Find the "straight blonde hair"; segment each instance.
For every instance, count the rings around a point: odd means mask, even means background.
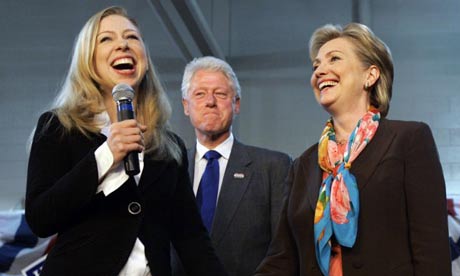
[[[138,28],[137,22],[128,16],[127,11],[120,7],[115,6],[104,9],[92,16],[86,23],[81,30],[75,41],[70,67],[63,84],[52,106],[52,110],[67,131],[76,129],[87,136],[92,133],[100,133],[100,127],[94,119],[97,114],[105,111],[102,94],[99,88],[100,79],[96,73],[94,66],[94,56],[97,33],[102,19],[111,15],[119,15],[128,19]],[[181,150],[175,137],[170,131],[169,120],[172,113],[171,106],[156,74],[147,49],[148,69],[140,84],[135,96],[135,107],[137,119],[140,123],[147,125],[147,130],[144,134],[145,150],[146,156],[150,155],[152,159],[173,159],[180,162],[182,158]]]

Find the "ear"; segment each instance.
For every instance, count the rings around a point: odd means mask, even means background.
[[[184,110],[184,114],[187,116],[189,116],[189,104],[187,100],[183,98],[182,99],[182,103]]]
[[[368,72],[366,80],[365,86],[370,87],[371,87],[376,83],[380,76],[380,70],[377,66],[373,65],[371,65],[367,70]]]
[[[238,96],[236,99],[235,97],[234,108],[233,106],[234,113],[235,115],[240,113],[240,99]]]

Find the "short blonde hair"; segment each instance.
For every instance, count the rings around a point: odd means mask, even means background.
[[[370,103],[380,111],[382,117],[386,117],[388,113],[390,105],[390,101],[392,96],[392,86],[394,74],[393,63],[390,50],[385,43],[381,40],[365,25],[357,23],[351,23],[345,26],[327,24],[314,31],[309,43],[309,49],[310,59],[313,61],[316,57],[320,48],[329,41],[338,38],[344,38],[351,42],[355,47],[355,52],[362,63],[367,67],[374,65],[378,67],[380,71],[380,77],[370,89]]]
[[[76,129],[86,135],[100,132],[100,127],[94,119],[97,114],[105,110],[102,94],[99,88],[100,79],[95,70],[94,57],[97,33],[102,19],[111,15],[119,15],[128,19],[138,28],[136,21],[128,16],[126,10],[120,7],[114,6],[100,11],[91,17],[82,28],[75,41],[70,67],[63,85],[52,106],[53,111],[67,130]],[[170,104],[156,74],[146,47],[148,69],[140,84],[135,96],[136,111],[137,119],[140,123],[147,125],[147,130],[144,136],[146,154],[151,154],[156,158],[170,158],[181,161],[181,152],[176,140],[170,133],[168,122],[172,112]]]

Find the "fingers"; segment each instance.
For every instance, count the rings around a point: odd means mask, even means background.
[[[139,127],[143,134],[147,129],[147,126],[146,125],[138,124]]]
[[[114,163],[120,162],[129,152],[136,151],[140,152],[144,150],[144,145],[143,134],[148,128],[144,125],[139,124],[134,120],[127,120],[119,122],[113,123],[110,128],[108,137],[107,141],[114,158]]]

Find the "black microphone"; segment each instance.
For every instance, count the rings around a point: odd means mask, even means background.
[[[134,109],[132,102],[134,95],[134,91],[131,86],[123,83],[115,85],[112,91],[112,95],[117,105],[117,113],[118,121],[121,121],[131,119],[135,119]],[[125,171],[127,175],[132,176],[136,175],[140,172],[138,152],[136,151],[132,151],[127,154],[124,159],[124,163]]]

